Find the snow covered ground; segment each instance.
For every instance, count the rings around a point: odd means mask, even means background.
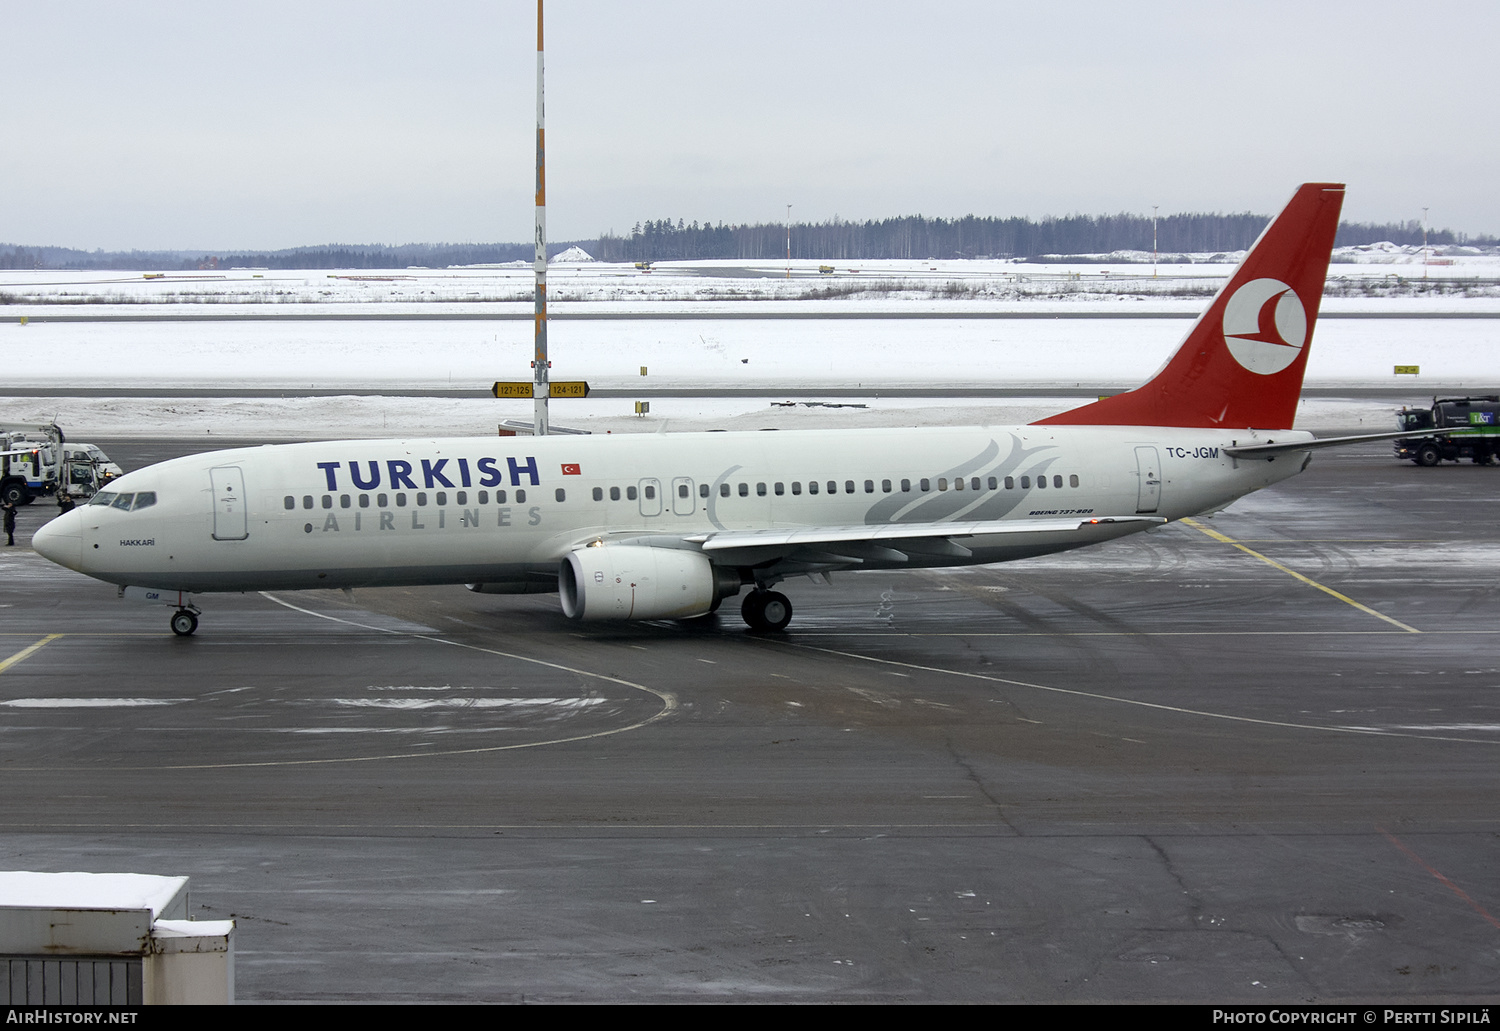
[[[484,399],[342,395],[306,398],[0,398],[0,421],[27,423],[58,422],[73,439],[90,441],[126,437],[199,437],[210,447],[214,438],[248,438],[269,441],[398,437],[421,438],[494,435],[505,419],[531,420],[531,402]],[[631,401],[616,399],[554,400],[550,407],[552,424],[598,433],[931,426],[940,425],[1021,425],[1087,402],[1086,398],[1039,397],[1010,399],[836,399],[835,403],[862,407],[809,407],[806,400],[772,396],[736,398],[653,398],[649,417],[636,417]],[[1393,405],[1382,401],[1314,398],[1302,400],[1296,427],[1322,433],[1396,430]]]
[[[549,331],[554,380],[585,380],[598,388],[757,389],[773,395],[783,385],[888,390],[903,387],[977,387],[1117,389],[1143,381],[1166,359],[1191,324],[1186,318],[1097,318],[1081,319],[844,319],[559,321]],[[321,321],[20,324],[0,321],[0,350],[7,356],[5,380],[12,387],[152,388],[429,389],[487,391],[492,381],[531,379],[532,325],[527,321]],[[1500,319],[1349,319],[1324,319],[1317,327],[1306,380],[1310,387],[1491,388],[1500,383]],[[1396,365],[1421,367],[1420,377],[1394,376]]]
[[[1143,382],[1172,351],[1191,323],[1180,315],[1199,312],[1230,266],[1162,266],[1154,282],[1148,266],[1042,266],[979,262],[864,262],[856,272],[819,275],[815,263],[794,263],[792,280],[781,269],[724,262],[662,264],[652,273],[601,263],[556,264],[548,273],[556,316],[550,336],[554,380],[586,379],[593,387],[644,392],[652,415],[635,419],[630,398],[553,401],[553,421],[608,432],[775,426],[1025,422],[1082,402],[1056,396],[1059,389],[1113,390]],[[32,389],[224,389],[352,391],[486,390],[493,381],[531,379],[530,269],[487,269],[148,273],[0,271],[0,352],[6,357],[2,386]],[[530,417],[531,403],[475,398],[332,397],[299,399],[6,398],[0,388],[0,422],[59,421],[75,438],[212,433],[266,438],[494,433],[502,419]],[[1328,297],[1317,330],[1306,378],[1310,388],[1388,388],[1416,401],[1435,390],[1495,391],[1500,377],[1500,297],[1415,292]],[[1313,429],[1386,428],[1389,404],[1308,402],[1298,424]],[[1402,268],[1400,283],[1476,281],[1500,275],[1500,257],[1459,254],[1449,266]],[[907,387],[1021,388],[1037,395],[1028,401],[882,399],[880,394]],[[866,408],[771,407],[787,388],[861,390]],[[1034,282],[1099,286],[1093,293],[1021,295],[967,291]],[[1343,264],[1331,270],[1363,284],[1392,283],[1391,266]],[[665,398],[649,392],[661,389],[755,391],[755,397],[725,399]],[[113,314],[178,321],[53,322],[50,317]],[[1117,291],[1174,282],[1187,297]],[[257,321],[199,321],[198,315],[248,314]],[[1397,366],[1420,366],[1421,376],[1394,375]],[[342,313],[378,318],[361,321],[325,320]],[[606,321],[585,316],[633,314],[643,317]],[[982,318],[1007,311],[1040,318]],[[959,317],[911,319],[913,313]]]
[[[1119,263],[1100,264],[1111,256],[1086,256],[1089,260],[1041,264],[996,260],[885,260],[833,263],[831,274],[820,273],[818,261],[793,261],[788,279],[786,263],[730,260],[659,262],[648,272],[624,263],[554,261],[549,267],[549,300],[561,306],[580,303],[655,307],[664,304],[797,302],[799,306],[854,303],[906,309],[914,305],[976,305],[980,309],[1017,302],[1199,304],[1219,287],[1240,255],[1195,256],[1195,263],[1152,266],[1132,251]],[[359,270],[50,271],[0,270],[0,314],[20,316],[80,305],[91,311],[161,304],[264,307],[283,312],[308,305],[329,306],[407,305],[434,311],[430,306],[526,306],[531,301],[533,274],[529,267],[469,267],[441,269]],[[1380,244],[1373,248],[1351,248],[1330,270],[1330,296],[1486,299],[1500,304],[1500,254],[1466,254],[1432,258],[1448,265],[1424,265],[1420,250]]]

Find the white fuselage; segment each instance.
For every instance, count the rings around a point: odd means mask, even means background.
[[[340,441],[236,449],[171,460],[115,479],[100,502],[61,516],[38,533],[37,549],[64,565],[110,583],[174,591],[202,592],[441,583],[548,583],[564,556],[587,544],[643,537],[688,539],[735,531],[964,521],[1155,515],[1168,520],[1205,512],[1301,471],[1307,457],[1299,452],[1271,460],[1233,460],[1221,450],[1232,443],[1311,438],[1306,433],[1148,427],[1015,426],[996,427]],[[1135,521],[1049,537],[972,536],[964,540],[963,556],[944,552],[866,553],[858,568],[996,562],[1096,543],[1152,525]],[[715,563],[733,562],[733,554],[714,554]]]

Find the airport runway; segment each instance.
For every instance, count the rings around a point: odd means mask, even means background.
[[[833,587],[787,583],[797,614],[786,635],[752,637],[732,612],[710,625],[577,626],[560,617],[555,596],[486,597],[451,588],[207,597],[197,637],[174,639],[164,610],[114,600],[114,589],[49,565],[24,546],[0,551],[0,862],[5,868],[190,874],[197,918],[236,918],[239,1000],[466,1001],[1500,1001],[1500,589],[1499,468],[1416,468],[1377,445],[1317,454],[1309,471],[1214,518],[1062,556],[982,569],[836,575]],[[127,469],[183,451],[177,441],[101,441]],[[21,545],[54,507],[38,502],[21,512]]]
[[[762,306],[747,306],[741,310],[695,311],[650,311],[554,310],[547,315],[550,322],[587,321],[622,322],[651,321],[746,321],[1029,320],[1192,320],[1200,314],[1197,310],[1151,309],[1109,311],[1056,309],[962,310],[923,309],[812,311],[765,310]],[[418,312],[290,311],[270,305],[267,310],[232,312],[173,312],[157,309],[136,313],[52,313],[29,306],[26,314],[9,317],[35,324],[118,323],[125,324],[169,323],[298,322],[456,322],[533,321],[534,313],[511,302],[512,310],[485,310]],[[1318,316],[1323,320],[1488,320],[1500,318],[1500,311],[1413,311],[1399,310],[1374,312],[1325,311]]]

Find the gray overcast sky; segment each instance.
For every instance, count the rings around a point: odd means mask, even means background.
[[[789,201],[794,219],[1133,212],[1276,210],[1302,180],[1347,181],[1345,217],[1364,222],[1421,218],[1470,233],[1500,233],[1500,118],[1493,81],[1500,3],[1479,2],[1086,2],[717,2],[554,0],[547,7],[548,236],[580,239],[654,218],[779,222]],[[304,244],[530,240],[536,8],[529,0],[392,2],[5,2],[0,147],[0,241],[92,248],[279,248]]]

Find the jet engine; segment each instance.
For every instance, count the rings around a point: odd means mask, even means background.
[[[620,544],[585,547],[569,554],[560,565],[559,588],[564,615],[577,620],[626,620],[681,619],[705,615],[716,610],[721,600],[739,593],[741,581],[736,571],[716,568],[702,553],[689,550]]]

